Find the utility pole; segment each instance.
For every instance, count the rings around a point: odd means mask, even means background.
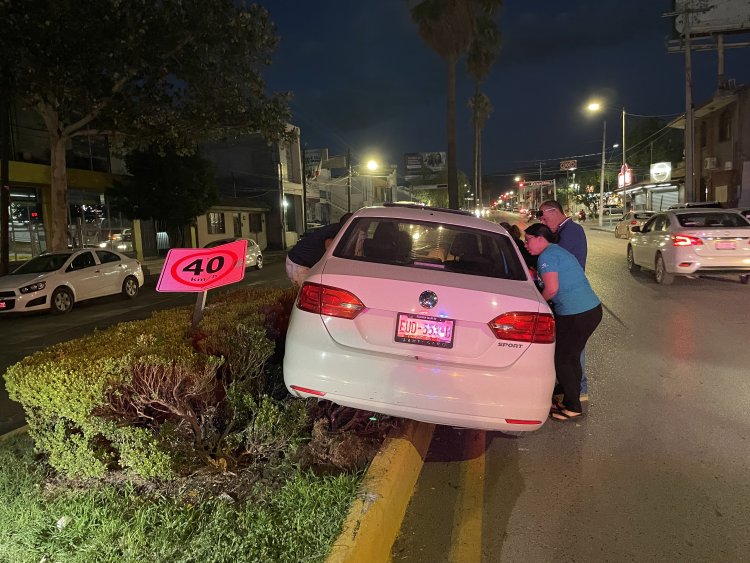
[[[690,2],[686,2],[684,8],[685,63],[685,142],[685,195],[686,201],[698,201],[700,197],[696,197],[694,186],[694,122],[693,115],[692,82],[691,50],[690,37]]]
[[[306,154],[306,150],[303,145],[302,150],[301,158],[302,162],[301,169],[302,167],[302,172],[303,210],[303,233],[307,231],[307,171]]]
[[[599,196],[598,223],[601,228],[603,225],[604,199],[605,169],[606,163],[605,157],[606,144],[606,118],[603,122],[602,151],[601,164],[600,191]]]
[[[2,170],[0,180],[0,275],[7,275],[9,271],[9,250],[10,224],[9,217],[10,195],[9,167],[10,155],[10,102],[11,92],[9,71],[6,65],[2,70],[0,93],[0,138],[2,142],[2,153],[0,157]]]

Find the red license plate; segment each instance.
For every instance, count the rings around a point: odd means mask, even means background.
[[[414,314],[398,313],[396,329],[395,340],[399,342],[445,348],[452,348],[454,333],[454,320]]]
[[[717,241],[715,244],[715,248],[718,250],[734,250],[736,249],[736,245],[734,241]]]

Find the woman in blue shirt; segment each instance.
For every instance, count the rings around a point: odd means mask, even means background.
[[[526,247],[532,255],[538,256],[538,272],[544,284],[542,296],[554,306],[556,329],[555,365],[558,384],[554,394],[562,392],[564,396],[562,404],[553,404],[551,415],[553,419],[563,421],[582,416],[580,397],[580,388],[582,373],[580,357],[587,341],[602,320],[602,307],[599,299],[592,289],[578,260],[569,252],[555,244],[557,237],[545,224],[537,223],[528,227],[525,232]]]

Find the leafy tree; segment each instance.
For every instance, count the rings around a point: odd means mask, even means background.
[[[637,171],[639,179],[646,179],[650,169],[650,164],[657,162],[671,162],[675,164],[682,159],[684,138],[682,130],[667,127],[664,119],[652,117],[639,119],[635,125],[626,127],[626,159],[630,167]],[[628,118],[633,121],[633,117]]]
[[[474,0],[424,0],[411,7],[411,18],[418,26],[419,34],[432,49],[436,51],[447,64],[448,72],[447,129],[448,148],[447,152],[448,188],[449,208],[458,209],[459,205],[456,136],[456,64],[467,52],[472,40],[476,23]]]
[[[481,134],[487,119],[493,110],[490,100],[480,89],[481,83],[490,72],[501,43],[500,34],[493,16],[501,4],[500,0],[488,0],[484,3],[484,8],[477,19],[475,33],[467,55],[467,68],[469,75],[474,78],[475,89],[474,94],[469,101],[474,128],[474,188],[479,202],[483,201],[481,153]]]
[[[125,161],[131,176],[115,182],[112,192],[114,207],[121,211],[130,219],[155,219],[165,223],[171,247],[183,247],[182,228],[196,217],[203,214],[213,205],[218,202],[218,188],[215,182],[215,171],[212,163],[197,154],[183,156],[178,154],[174,147],[164,150],[153,146],[146,151],[133,151],[127,155]]]
[[[0,0],[0,19],[3,23],[0,47],[17,96],[43,118],[50,141],[51,167],[51,218],[47,240],[51,250],[66,247],[68,197],[66,167],[66,147],[75,136],[116,135],[124,145],[145,147],[157,141],[189,153],[198,140],[210,140],[257,131],[274,140],[284,137],[289,114],[287,95],[267,95],[260,71],[269,61],[278,41],[266,9],[237,0],[214,0],[208,3],[198,0],[104,0],[71,2],[64,0]]]

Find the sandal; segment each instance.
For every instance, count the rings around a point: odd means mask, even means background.
[[[550,416],[554,420],[558,421],[563,422],[582,417],[583,413],[574,412],[564,408],[562,408],[556,412],[551,412]]]
[[[555,396],[552,397],[552,402],[550,410],[550,414],[551,414],[555,412],[559,412],[563,409],[565,409],[565,407],[560,399]]]

